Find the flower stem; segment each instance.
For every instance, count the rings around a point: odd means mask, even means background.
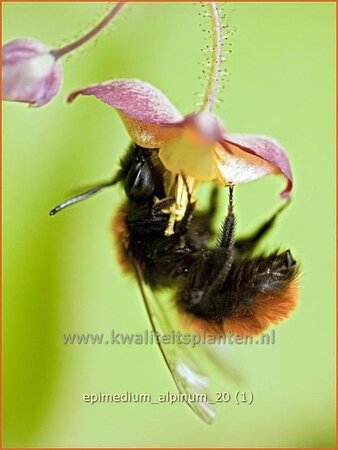
[[[50,52],[56,59],[60,58],[66,54],[76,49],[91,39],[97,34],[103,30],[117,14],[124,5],[124,1],[116,4],[112,10],[108,13],[104,19],[91,30],[82,37],[67,45],[59,49],[53,50]]]
[[[212,21],[213,39],[213,46],[211,66],[208,84],[202,108],[202,110],[207,110],[211,111],[215,103],[221,77],[222,57],[222,25],[219,11],[216,2],[210,2],[209,5],[211,16]]]

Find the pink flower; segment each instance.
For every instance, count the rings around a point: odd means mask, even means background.
[[[34,106],[41,106],[47,103],[55,97],[59,90],[62,82],[62,69],[61,62],[56,59],[50,52],[50,48],[40,42],[33,39],[16,39],[3,46],[2,79],[2,95],[4,100],[16,101],[29,103]]]
[[[218,180],[224,185],[243,183],[248,182],[272,173],[284,175],[287,180],[286,186],[281,195],[285,197],[289,195],[292,187],[292,175],[286,152],[276,140],[265,136],[250,134],[230,134],[225,131],[218,117],[211,112],[206,110],[183,117],[162,92],[148,83],[134,79],[119,79],[91,86],[74,92],[68,97],[68,101],[72,101],[79,95],[92,95],[116,109],[121,117],[132,140],[140,146],[151,149],[159,149],[159,157],[166,168],[170,171],[178,174],[182,173],[199,181],[210,180]]]
[[[46,45],[34,39],[16,39],[4,45],[2,49],[2,99],[11,101],[24,102],[36,107],[42,106],[49,102],[56,96],[60,89],[62,82],[62,67],[60,58],[84,44],[102,30],[109,23],[122,7],[124,3],[118,3],[100,23],[82,37],[74,42],[59,49],[53,50]]]

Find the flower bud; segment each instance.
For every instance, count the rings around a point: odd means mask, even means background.
[[[16,39],[4,45],[2,52],[2,96],[3,100],[15,101],[28,103],[36,107],[44,105],[53,99],[59,91],[62,81],[62,67],[61,62],[54,57],[49,47],[40,42],[33,39]]]

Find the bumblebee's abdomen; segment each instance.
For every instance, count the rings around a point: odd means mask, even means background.
[[[177,298],[177,304],[188,325],[199,332],[209,332],[215,334],[233,333],[239,335],[255,335],[261,333],[269,326],[287,318],[296,306],[298,294],[298,268],[289,251],[280,254],[235,261],[228,273],[225,265],[220,265],[221,252],[210,251],[210,254],[200,260],[199,264],[188,278],[182,285]]]

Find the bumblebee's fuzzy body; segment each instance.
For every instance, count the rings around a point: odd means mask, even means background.
[[[231,187],[228,212],[219,236],[217,245],[212,248],[211,243],[214,237],[212,223],[217,203],[217,188],[212,191],[209,208],[206,212],[196,212],[194,203],[190,202],[183,220],[175,224],[174,234],[170,236],[164,235],[168,225],[169,215],[166,211],[173,203],[173,199],[165,198],[164,191],[162,167],[154,158],[154,152],[132,145],[127,155],[121,162],[121,168],[116,179],[123,183],[127,197],[127,201],[118,212],[114,221],[114,230],[119,252],[119,259],[124,269],[130,270],[134,261],[139,267],[145,282],[153,288],[174,287],[177,307],[195,329],[216,333],[231,332],[242,335],[258,334],[270,325],[286,318],[295,307],[297,296],[297,282],[298,268],[289,250],[282,253],[275,252],[266,256],[252,256],[257,244],[273,224],[274,220],[281,209],[249,239],[235,240],[235,217],[233,211]]]

